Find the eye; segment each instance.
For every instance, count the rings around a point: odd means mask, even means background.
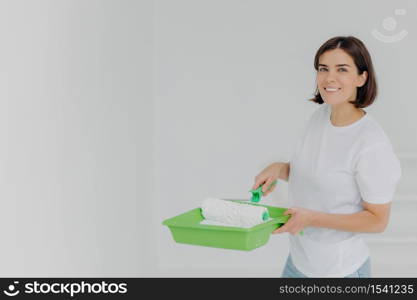
[[[327,71],[327,69],[322,67],[320,67],[319,70],[319,72],[323,71]]]
[[[345,68],[340,68],[338,69],[344,71],[342,72],[347,72],[347,69]]]

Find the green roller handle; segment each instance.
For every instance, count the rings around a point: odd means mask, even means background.
[[[252,193],[251,203],[252,202],[256,203],[260,202],[262,195],[263,197],[263,192],[262,190],[263,184],[258,187],[258,188],[254,190],[252,190],[248,191]],[[271,183],[268,187],[267,192],[272,186],[276,185],[277,181],[276,179],[275,181]]]

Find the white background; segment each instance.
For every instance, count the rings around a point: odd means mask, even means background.
[[[204,197],[247,198],[255,175],[271,162],[288,159],[305,123],[317,105],[306,100],[312,97],[315,86],[314,55],[320,45],[335,35],[353,35],[362,40],[372,55],[379,86],[379,94],[375,104],[366,109],[383,127],[402,163],[403,176],[394,200],[390,226],[385,233],[369,236],[374,276],[417,276],[417,262],[414,254],[417,249],[415,218],[417,194],[415,183],[417,168],[416,101],[417,1],[261,1],[225,0],[199,1],[185,0],[167,1],[89,0],[45,1],[0,1],[0,192],[1,276],[112,276],[138,277],[145,276],[245,276],[279,277],[288,252],[287,234],[273,235],[267,245],[253,251],[246,252],[176,244],[162,221],[199,206]],[[287,182],[279,182],[276,192],[261,201],[266,204],[286,206]],[[383,43],[370,33],[374,29],[391,36],[405,28],[409,34],[397,43]],[[391,33],[382,27],[382,21],[388,17],[394,17],[398,26]],[[394,15],[396,8],[406,9],[406,15]]]

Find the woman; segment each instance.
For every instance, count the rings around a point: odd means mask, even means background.
[[[313,113],[290,161],[273,163],[255,177],[254,190],[261,184],[266,188],[277,179],[288,180],[290,208],[285,213],[292,216],[286,224],[273,232],[275,234],[288,232],[290,240],[290,252],[282,276],[287,277],[371,277],[369,250],[359,233],[382,233],[389,221],[390,205],[397,183],[401,176],[401,167],[389,139],[375,120],[363,109],[373,103],[377,93],[376,80],[371,58],[364,44],[357,38],[349,36],[332,38],[323,44],[316,53],[314,64],[317,74],[316,80],[317,88],[313,101],[320,104],[319,108]],[[265,192],[264,197],[274,190],[275,186]]]

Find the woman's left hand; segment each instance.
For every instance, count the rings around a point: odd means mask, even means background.
[[[297,207],[287,209],[284,213],[284,215],[292,215],[289,219],[285,224],[271,233],[274,234],[288,232],[294,235],[300,232],[306,227],[311,226],[313,218],[314,218],[317,212],[309,209]]]

